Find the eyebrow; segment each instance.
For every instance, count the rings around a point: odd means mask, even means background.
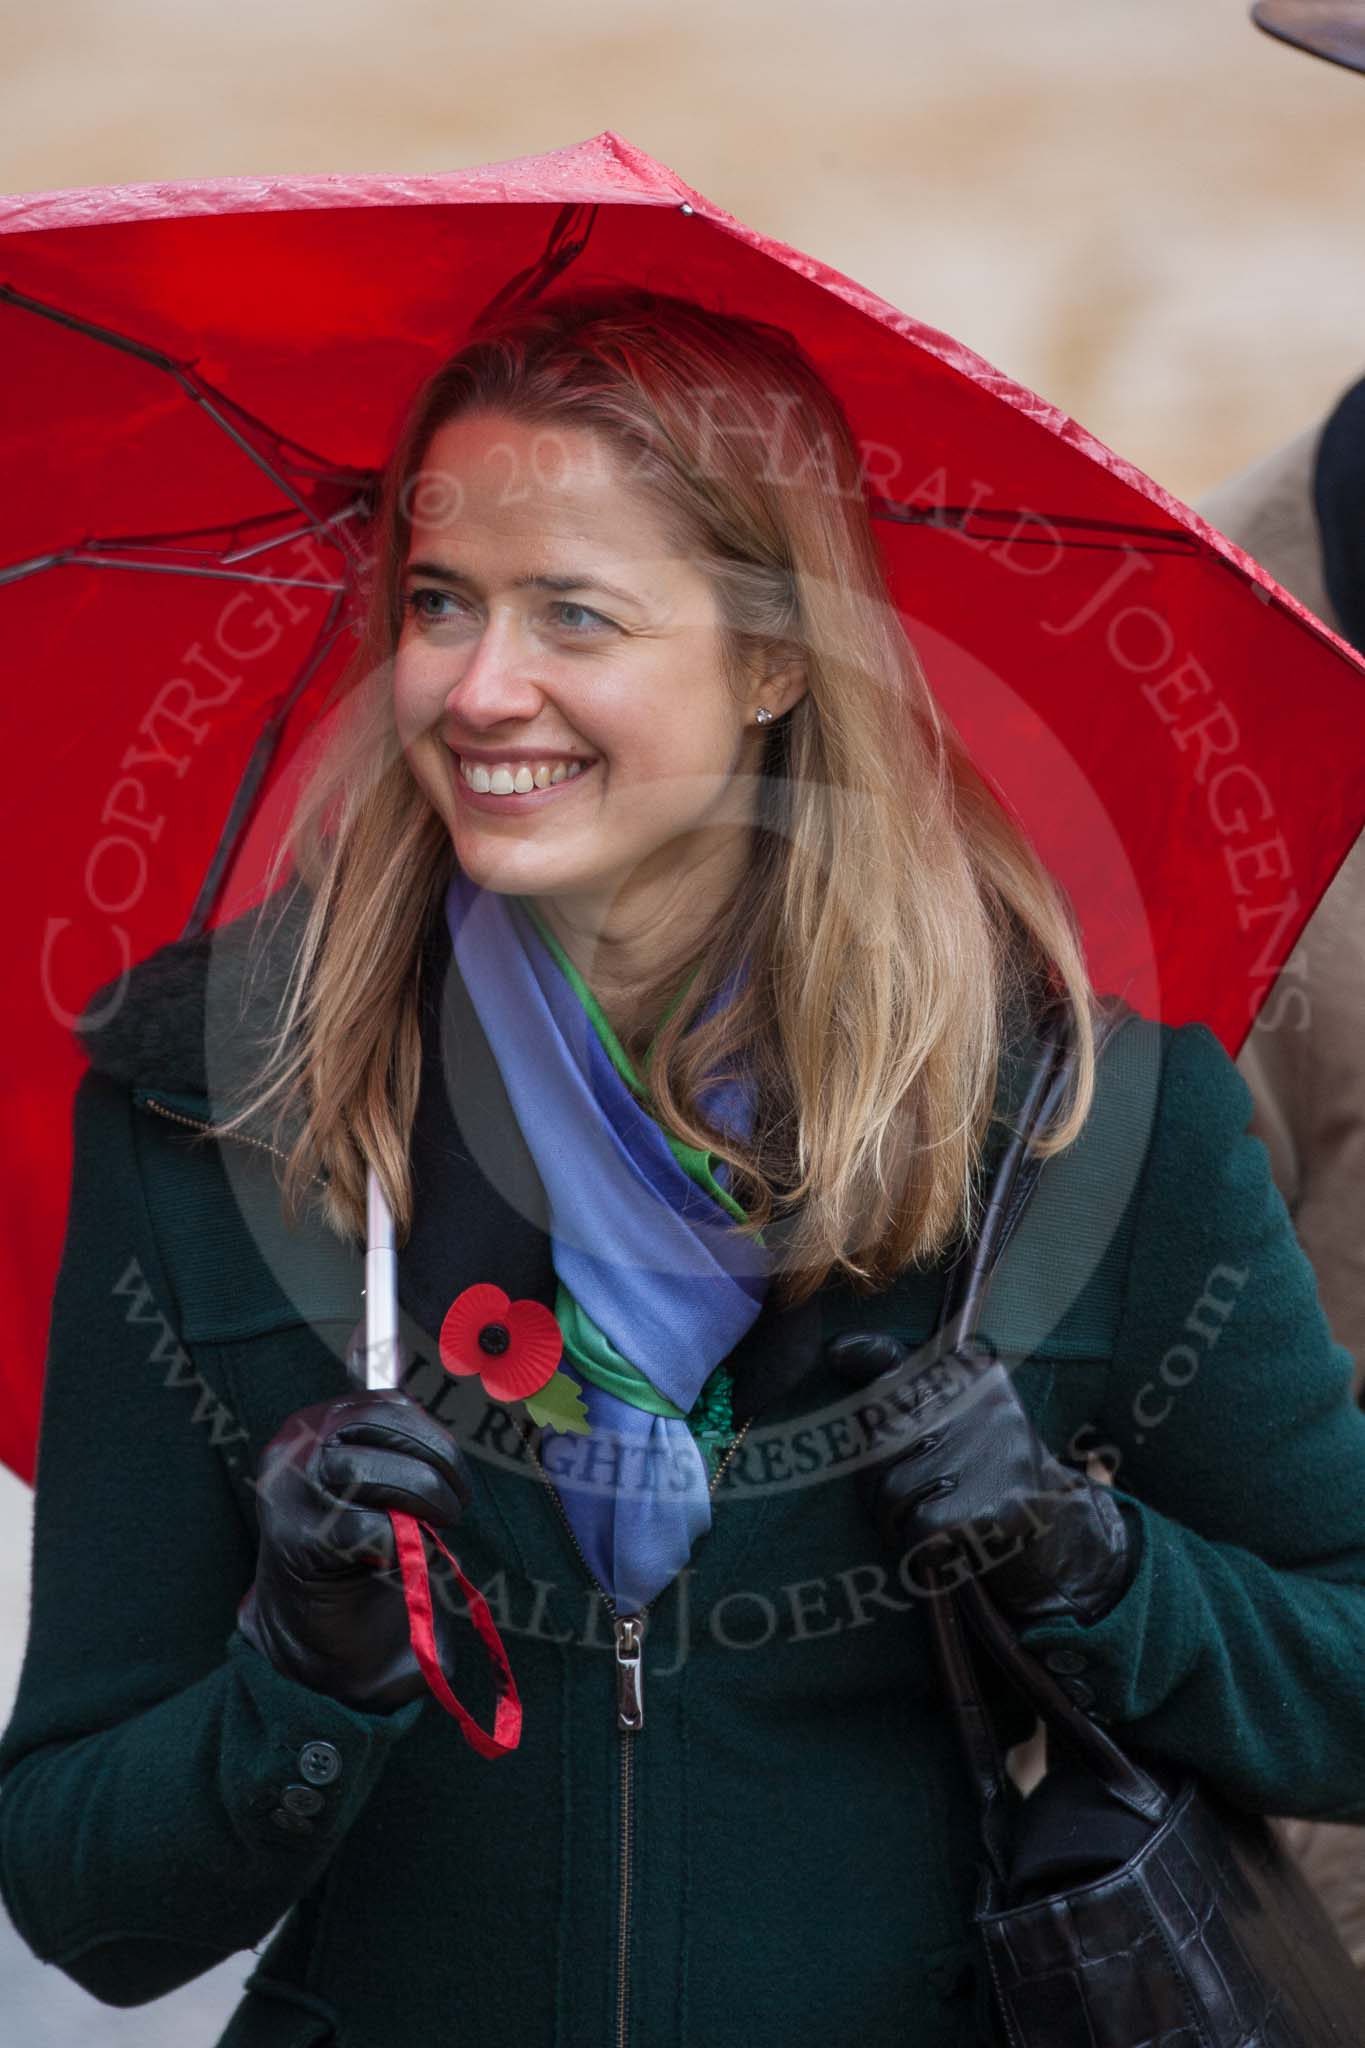
[[[513,588],[536,588],[562,594],[586,590],[595,590],[638,607],[643,602],[636,594],[609,583],[590,573],[572,573],[529,575],[514,580]],[[404,572],[405,578],[421,577],[454,585],[472,585],[474,580],[462,571],[436,561],[420,560],[408,563]]]

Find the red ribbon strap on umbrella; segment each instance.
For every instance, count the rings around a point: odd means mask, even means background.
[[[405,1589],[413,1650],[431,1692],[458,1723],[467,1742],[479,1755],[493,1759],[518,1747],[522,1726],[522,1707],[507,1653],[482,1593],[471,1583],[433,1528],[405,1512],[389,1512]],[[493,1670],[499,1695],[491,1734],[481,1727],[454,1694],[440,1665],[435,1638],[433,1612],[423,1534],[429,1535],[446,1557],[467,1600],[471,1620],[484,1645]]]

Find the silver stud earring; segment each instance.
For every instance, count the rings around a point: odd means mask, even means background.
[[[760,706],[757,710],[755,716],[755,722],[760,725],[766,725],[773,721],[774,713],[766,707]]]

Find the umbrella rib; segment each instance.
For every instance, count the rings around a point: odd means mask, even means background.
[[[1182,535],[1178,529],[1099,519],[1083,515],[1043,512],[1035,508],[1009,508],[978,506],[915,506],[885,499],[873,501],[877,512],[922,523],[951,518],[976,518],[982,520],[1031,520],[1104,532],[1186,540],[1197,545],[1195,535]]]
[[[16,582],[31,574],[67,563],[71,558],[69,552],[58,552],[6,565],[0,565],[0,585]]]
[[[180,935],[182,940],[199,937],[213,908],[235,851],[247,824],[292,709],[331,647],[341,606],[341,592],[337,592],[310,651],[294,679],[258,732],[186,925]]]
[[[314,531],[319,530],[317,521],[307,502],[259,450],[220,412],[207,395],[207,387],[202,386],[192,373],[188,374],[177,369],[171,374],[219,427],[301,512]]]
[[[83,547],[114,548],[140,547],[157,548],[214,536],[226,536],[230,550],[216,550],[221,560],[232,561],[297,538],[310,528],[294,526],[263,541],[254,541],[239,551],[235,547],[236,537],[264,525],[274,524],[291,515],[284,508],[192,528],[110,535],[86,535],[78,545]],[[365,509],[363,501],[358,501],[327,517],[326,525],[335,525]]]
[[[309,588],[334,593],[346,592],[346,582],[321,581],[303,577],[290,577],[172,563],[127,560],[97,555],[78,555],[68,558],[83,565],[133,570],[148,573],[189,576],[279,587]]]
[[[316,529],[317,522],[306,500],[294,490],[279,469],[228,420],[214,400],[249,422],[267,436],[278,451],[298,445],[290,443],[199,376],[191,364],[181,362],[163,351],[19,291],[11,285],[0,286],[0,301],[42,317],[99,343],[129,354],[170,376],[265,475]],[[312,461],[325,460],[300,447],[298,451]]]
[[[1055,529],[1068,529],[1115,538],[1070,539],[1065,532],[1029,533],[1017,530],[1011,534],[1011,545],[1055,545],[1097,548],[1113,548],[1140,543],[1163,544],[1153,551],[1196,554],[1205,549],[1198,537],[1167,527],[1144,526],[1060,513],[1047,513],[1028,508],[992,508],[973,506],[916,506],[879,498],[870,502],[871,515],[896,523],[923,526],[961,535],[968,521],[1011,522],[1020,529],[1030,524]]]
[[[58,566],[92,566],[265,585],[316,589],[332,593],[346,592],[347,584],[300,577],[287,577],[163,562],[140,561],[86,553],[78,548],[0,568],[0,584],[13,582],[38,571]]]
[[[21,310],[31,312],[106,345],[132,355],[158,368],[174,373],[178,366],[169,355],[146,344],[138,342],[116,330],[106,328],[23,293],[10,285],[0,285],[0,300]]]
[[[504,312],[518,304],[531,302],[585,250],[596,222],[598,207],[567,204],[561,208],[550,229],[544,248],[535,261],[509,279],[481,309],[471,326],[474,332],[493,314]],[[570,237],[569,229],[586,211],[586,219],[578,236]]]
[[[336,591],[347,585],[310,579],[263,576],[255,573],[230,574],[231,567],[315,531],[336,527],[366,511],[365,501],[359,498],[322,521],[322,529],[312,522],[238,545],[238,538],[247,530],[288,516],[280,511],[247,516],[226,526],[200,527],[165,532],[117,536],[94,536],[61,550],[0,567],[0,586],[17,581],[42,570],[59,566],[101,566],[210,577],[220,580],[249,581]],[[190,554],[224,565],[216,569],[183,563],[136,561],[122,555],[110,559],[100,551],[135,548]],[[211,535],[227,535],[231,544],[226,548],[196,550],[185,545],[189,541]]]
[[[304,532],[319,530],[315,528],[301,528],[295,527],[282,534],[224,553],[220,558],[226,563],[233,563],[251,558],[257,554],[265,552],[287,540],[299,538]],[[364,514],[367,508],[363,501],[357,500],[336,513],[328,516],[322,525],[333,528]]]
[[[291,458],[291,466],[308,475],[312,480],[351,485],[370,486],[374,480],[373,470],[335,462],[278,431],[196,371],[194,375],[197,385],[237,418],[267,437],[277,450],[287,451]]]

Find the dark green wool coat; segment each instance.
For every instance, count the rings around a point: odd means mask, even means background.
[[[53,1312],[38,1473],[31,1633],[16,1707],[0,1748],[0,1887],[32,1950],[110,2004],[149,2002],[247,1946],[264,1950],[223,2042],[235,2048],[795,2048],[978,2048],[995,2037],[969,1919],[979,1863],[974,1812],[933,1667],[924,1605],[859,1508],[852,1473],[879,1420],[869,1396],[850,1398],[821,1357],[824,1338],[865,1324],[926,1338],[941,1300],[945,1269],[911,1271],[875,1300],[830,1285],[804,1311],[764,1313],[732,1357],[739,1441],[715,1486],[713,1528],[646,1617],[643,1727],[617,1729],[613,1623],[511,1418],[431,1363],[443,1308],[476,1279],[552,1304],[553,1278],[533,1173],[457,975],[436,973],[414,1150],[418,1224],[400,1256],[400,1298],[419,1352],[410,1383],[466,1444],[476,1492],[452,1545],[499,1620],[526,1711],[519,1750],[483,1761],[432,1698],[367,1716],[283,1677],[234,1630],[237,1605],[255,1573],[255,1461],[286,1415],[346,1389],[345,1344],[361,1313],[361,1257],[316,1221],[285,1231],[269,1149],[195,1134],[252,1035],[252,1000],[230,1001],[242,925],[164,950],[86,1017],[69,1228]],[[1047,1166],[985,1319],[1035,1425],[1058,1456],[1106,1463],[1138,1546],[1135,1574],[1117,1606],[1091,1628],[1066,1620],[1024,1636],[1123,1742],[1204,1770],[1231,1798],[1260,1811],[1365,1821],[1365,1421],[1249,1119],[1251,1094],[1209,1030],[1131,1018],[1105,1054],[1095,1109],[1078,1144]],[[493,1716],[488,1674],[469,1626],[457,1689],[486,1726]],[[998,1682],[992,1693],[1004,1742],[1027,1735],[1032,1718]],[[1023,1070],[1021,1053],[1002,1071],[1001,1115]]]

